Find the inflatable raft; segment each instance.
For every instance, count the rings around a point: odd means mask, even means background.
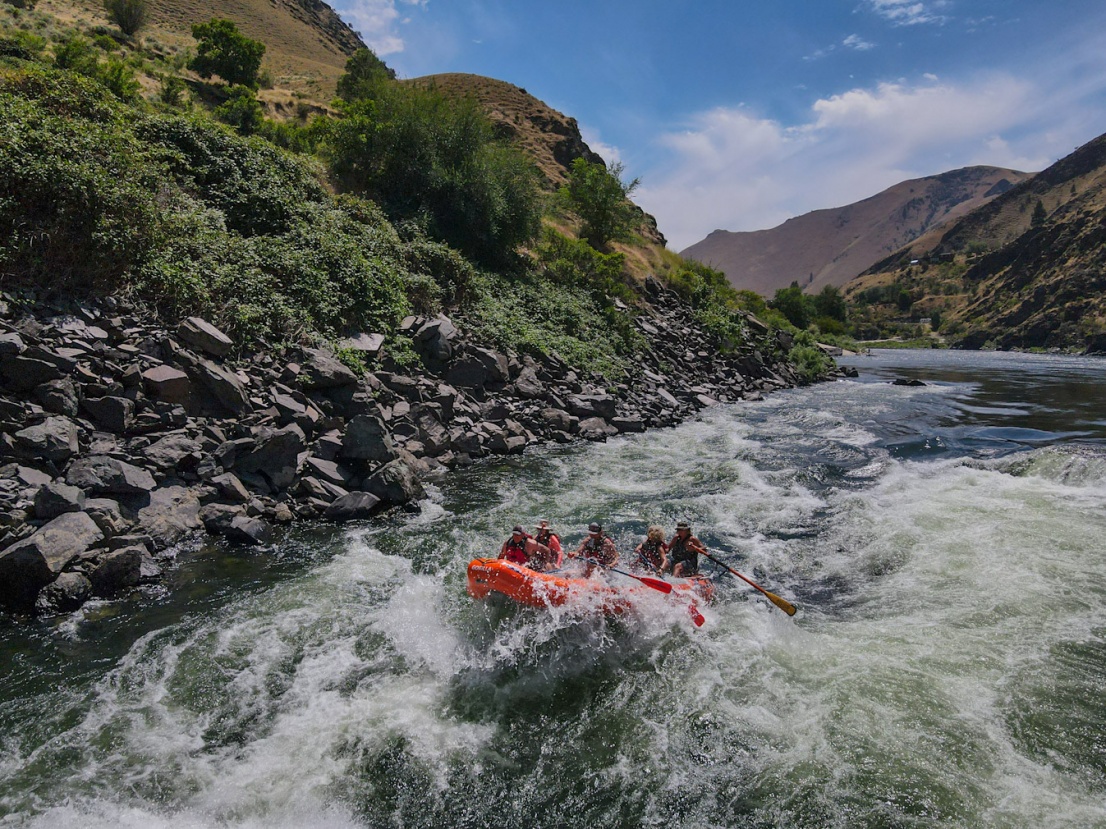
[[[604,580],[571,575],[561,572],[540,572],[498,558],[477,558],[470,562],[467,572],[469,594],[477,599],[484,599],[491,593],[501,594],[520,604],[532,607],[556,607],[571,603],[595,607],[607,614],[621,614],[633,608],[634,604],[648,594],[666,596],[667,600],[686,605],[697,625],[702,625],[702,617],[696,607],[697,600],[708,602],[713,598],[714,588],[710,580],[702,576],[684,579],[671,579],[672,591],[666,594],[646,585],[635,582],[627,585],[608,583]]]

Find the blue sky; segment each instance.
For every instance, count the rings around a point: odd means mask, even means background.
[[[453,71],[487,75],[516,84],[578,121],[588,143],[609,161],[622,161],[628,176],[642,179],[634,200],[655,215],[673,250],[681,250],[716,229],[754,230],[773,226],[792,216],[863,199],[899,181],[978,163],[1036,171],[1106,130],[1106,1],[1086,0],[816,0],[662,2],[658,0],[561,0],[555,3],[502,0],[334,0],[337,11],[402,78]]]

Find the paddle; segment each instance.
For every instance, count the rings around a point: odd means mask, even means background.
[[[667,594],[672,592],[673,587],[670,583],[657,579],[639,576],[603,563],[590,557],[583,560],[620,574],[633,578],[654,589]],[[687,607],[693,622],[697,627],[702,627],[706,621],[704,616],[699,611],[693,598]]]
[[[642,577],[601,562],[592,558],[583,558],[585,562],[593,564],[623,575],[633,578],[646,585],[654,589],[667,594],[672,592],[673,586],[667,582],[649,577]]]
[[[786,600],[767,590],[746,577],[723,562],[709,554],[705,550],[701,550],[700,554],[713,561],[731,573],[744,581],[766,596],[770,601],[789,616],[795,615],[797,608]]]

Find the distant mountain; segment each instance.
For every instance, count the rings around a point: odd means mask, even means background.
[[[1030,174],[1002,168],[975,166],[904,182],[862,201],[839,208],[817,210],[791,219],[772,229],[749,232],[716,231],[681,254],[722,270],[735,287],[751,289],[767,297],[796,280],[809,292],[816,292],[826,285],[840,287],[876,262],[945,222],[960,217],[1027,179]]]
[[[926,235],[876,265],[846,287],[846,295],[863,302],[865,296],[909,294],[914,314],[938,312],[943,321],[942,333],[960,347],[1047,348],[1106,351],[1106,138],[1104,134],[954,223]]]

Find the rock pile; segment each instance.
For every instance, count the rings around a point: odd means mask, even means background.
[[[384,336],[365,332],[342,344],[385,368],[359,376],[324,348],[242,354],[225,334],[201,318],[186,319],[172,330],[111,298],[101,303],[67,302],[34,305],[15,315],[0,299],[0,604],[18,612],[70,610],[91,596],[109,596],[160,576],[159,559],[183,539],[203,529],[237,544],[270,544],[275,527],[300,519],[343,521],[366,518],[389,508],[411,508],[423,496],[422,477],[489,455],[520,453],[534,442],[592,440],[677,422],[700,409],[796,383],[788,367],[752,349],[728,359],[715,354],[687,310],[676,302],[633,319],[647,343],[634,382],[607,389],[599,376],[585,377],[559,359],[503,354],[473,342],[446,317],[406,319],[398,336],[409,336],[422,362],[418,373],[406,373],[381,354]]]

